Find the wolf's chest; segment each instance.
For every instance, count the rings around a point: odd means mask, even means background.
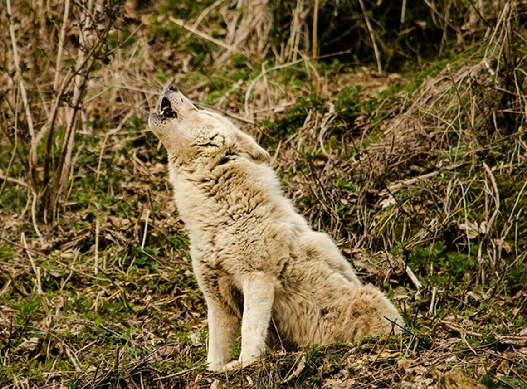
[[[243,295],[241,286],[237,281],[236,277],[230,274],[222,267],[218,265],[214,265],[205,261],[193,259],[193,268],[200,287],[206,298],[215,300],[224,303],[228,306],[232,313],[241,318],[243,311]]]

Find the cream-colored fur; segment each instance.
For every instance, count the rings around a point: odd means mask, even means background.
[[[161,105],[164,112],[150,115],[149,126],[168,150],[170,179],[174,188],[176,205],[189,233],[193,268],[208,307],[209,345],[207,361],[211,370],[229,369],[250,364],[262,355],[266,348],[284,347],[289,350],[303,345],[353,341],[365,336],[397,334],[404,322],[396,309],[379,290],[370,285],[362,285],[351,266],[341,254],[328,235],[313,231],[302,216],[296,212],[291,202],[283,196],[278,179],[266,161],[269,155],[255,141],[219,114],[199,110],[175,88],[171,87],[164,94]],[[239,360],[230,362],[233,348],[241,324],[242,344]]]

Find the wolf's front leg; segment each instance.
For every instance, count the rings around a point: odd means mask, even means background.
[[[242,283],[244,300],[244,308],[242,322],[242,339],[240,356],[238,361],[234,361],[227,365],[225,369],[233,369],[247,366],[259,358],[265,352],[265,343],[268,332],[271,316],[271,312],[274,300],[274,278],[262,272],[255,272],[244,275],[242,279]]]
[[[219,302],[211,298],[207,298],[208,315],[209,337],[209,346],[207,360],[209,370],[218,371],[224,368],[231,358],[233,348],[237,337],[240,324],[239,319],[235,316],[223,305]]]

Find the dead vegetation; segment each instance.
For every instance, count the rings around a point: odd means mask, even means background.
[[[0,386],[11,388],[50,387],[215,387],[469,387],[527,387],[527,291],[527,219],[526,70],[525,3],[504,1],[396,3],[365,1],[355,3],[291,1],[281,2],[216,1],[110,4],[98,1],[7,2],[0,12],[0,79],[5,88],[0,91],[0,276]],[[368,339],[360,345],[315,346],[297,353],[277,353],[241,373],[213,374],[205,371],[206,315],[203,299],[192,276],[184,230],[173,208],[165,176],[166,154],[146,127],[146,119],[163,87],[175,82],[196,101],[225,113],[252,132],[267,149],[288,193],[313,226],[332,234],[363,280],[382,287],[403,312],[409,328],[401,339]],[[432,58],[435,63],[407,73],[400,64],[423,63]],[[401,73],[378,73],[398,66]],[[313,26],[318,26],[317,43],[313,39]],[[372,68],[354,66],[358,60]]]

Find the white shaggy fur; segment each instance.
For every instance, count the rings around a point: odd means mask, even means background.
[[[379,290],[370,285],[362,285],[351,266],[326,234],[313,231],[284,196],[273,170],[265,163],[269,156],[257,143],[221,115],[199,110],[175,88],[171,87],[164,94],[161,105],[162,112],[150,115],[149,126],[168,150],[170,179],[174,187],[176,204],[189,233],[193,268],[208,307],[209,340],[208,363],[211,370],[229,369],[250,364],[262,355],[267,348],[283,347],[288,350],[312,343],[350,342],[365,336],[397,334],[404,322],[396,309]],[[239,361],[230,362],[232,350],[241,324],[242,343]]]

